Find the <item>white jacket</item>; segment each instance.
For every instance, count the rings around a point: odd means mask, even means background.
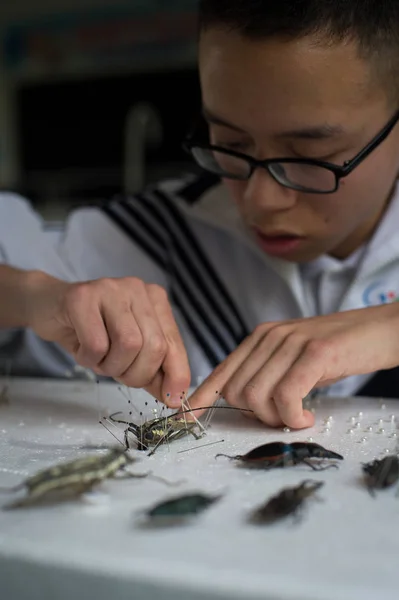
[[[194,384],[204,377],[260,323],[323,314],[391,302],[399,298],[399,192],[395,195],[378,229],[369,243],[343,262],[324,256],[312,263],[301,266],[267,256],[257,245],[243,224],[225,188],[211,176],[165,182],[135,197],[116,199],[101,208],[82,208],[72,212],[58,241],[43,232],[45,225],[22,198],[0,196],[0,246],[4,262],[23,268],[38,268],[69,280],[81,280],[111,277],[135,276],[164,286],[168,291],[180,329],[188,351]],[[26,331],[17,351],[22,358],[16,362],[15,370],[26,372],[27,343],[34,344],[35,366],[48,375],[61,376],[70,363],[64,352],[46,344],[46,354],[40,351],[41,342]],[[24,215],[24,228],[21,238],[4,233],[5,204],[12,204],[17,212]],[[348,378],[330,387],[329,394],[354,394],[369,376]],[[13,225],[17,231],[21,229],[21,220]],[[27,238],[34,247],[26,248]]]

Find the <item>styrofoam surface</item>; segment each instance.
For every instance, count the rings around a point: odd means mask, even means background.
[[[358,398],[317,400],[314,404],[317,422],[313,429],[295,433],[269,430],[231,411],[218,411],[205,438],[197,442],[190,437],[163,447],[151,458],[139,453],[135,472],[151,471],[171,481],[186,480],[177,489],[149,479],[106,481],[97,491],[78,500],[49,507],[39,507],[0,512],[0,597],[5,600],[109,600],[154,600],[249,599],[276,600],[398,600],[399,502],[394,490],[382,491],[373,499],[365,489],[359,464],[396,450],[396,424],[392,415],[399,421],[399,403]],[[0,486],[12,486],[43,467],[87,454],[84,444],[115,444],[113,437],[98,424],[99,412],[127,410],[127,401],[114,384],[85,382],[8,379],[10,404],[0,407]],[[309,438],[346,456],[339,469],[315,473],[305,466],[267,471],[244,470],[226,459],[215,460],[215,453],[241,454],[262,443],[275,440],[305,441]],[[327,482],[319,493],[321,500],[308,502],[299,525],[290,520],[259,528],[245,522],[250,511],[280,490],[310,477]],[[161,500],[190,490],[224,494],[223,499],[190,523],[177,528],[147,529],[140,527],[141,511]],[[132,412],[149,411],[155,406],[144,392],[132,392]],[[223,439],[223,443],[179,454],[183,450]],[[0,493],[0,504],[10,501],[10,496]],[[121,432],[115,428],[114,433],[122,439]]]

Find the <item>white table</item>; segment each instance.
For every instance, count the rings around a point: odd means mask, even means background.
[[[396,423],[390,415],[399,416],[399,403],[366,399],[320,400],[315,406],[317,423],[314,429],[297,433],[267,430],[232,411],[219,412],[205,438],[197,443],[190,437],[161,448],[150,459],[141,453],[135,471],[151,471],[172,481],[187,480],[176,489],[148,479],[109,481],[83,499],[48,507],[0,511],[0,597],[5,600],[155,600],[232,600],[236,599],[291,600],[398,600],[399,532],[399,501],[393,489],[378,493],[374,500],[365,490],[361,475],[360,463],[396,450]],[[88,443],[114,444],[114,438],[98,424],[99,411],[127,409],[127,402],[115,385],[84,382],[16,379],[9,381],[10,406],[0,406],[0,486],[13,486],[42,467],[87,454],[81,446]],[[264,472],[244,469],[225,459],[214,460],[215,453],[242,454],[258,444],[276,440],[306,440],[310,438],[346,456],[339,469],[316,473],[303,466]],[[300,524],[289,520],[260,528],[245,522],[250,510],[287,485],[294,485],[307,478],[324,480],[326,484],[319,494],[323,502],[309,501]],[[187,491],[224,492],[224,498],[185,527],[148,529],[139,527],[140,511],[163,499]],[[149,396],[140,391],[132,395],[135,405],[143,408]],[[177,452],[222,439],[223,443],[183,453]],[[0,494],[0,504],[10,500],[8,495]],[[334,417],[326,431],[327,417]]]

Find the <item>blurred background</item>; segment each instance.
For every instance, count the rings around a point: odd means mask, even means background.
[[[181,142],[199,110],[200,96],[196,64],[196,0],[134,0],[119,3],[111,0],[9,0],[0,4],[0,188],[15,190],[25,195],[50,219],[61,219],[74,205],[100,202],[118,193],[132,193],[161,178],[196,171],[193,163],[181,148]]]

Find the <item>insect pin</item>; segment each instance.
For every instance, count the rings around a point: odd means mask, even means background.
[[[211,496],[200,493],[189,493],[168,499],[157,504],[145,512],[145,518],[144,525],[149,526],[167,526],[181,524],[204,511],[221,498],[221,496]]]
[[[363,472],[366,476],[366,482],[369,493],[373,496],[375,496],[375,490],[387,488],[393,486],[399,480],[399,459],[397,455],[388,455],[381,459],[376,459],[373,461],[362,465]]]
[[[276,495],[271,498],[264,504],[254,510],[250,516],[249,521],[254,524],[269,524],[292,515],[298,519],[305,500],[314,495],[324,484],[324,482],[305,480],[295,487],[286,488],[282,490]]]
[[[335,452],[328,450],[321,446],[315,443],[305,442],[295,442],[290,444],[283,442],[272,442],[255,448],[244,455],[230,456],[223,454],[218,454],[215,458],[222,456],[239,461],[246,467],[265,469],[279,468],[296,465],[303,462],[314,470],[323,470],[334,467],[337,468],[337,464],[331,464],[326,466],[316,465],[311,462],[314,458],[324,460],[330,459],[337,460],[343,460],[343,456]]]
[[[209,406],[192,409],[185,409],[168,416],[161,416],[148,421],[141,425],[121,419],[116,419],[115,416],[122,413],[119,412],[111,414],[108,418],[111,422],[127,425],[124,434],[124,442],[126,448],[130,449],[129,433],[133,434],[135,438],[137,446],[137,450],[143,451],[153,448],[149,455],[152,455],[161,444],[169,443],[191,434],[197,441],[205,435],[205,430],[194,416],[196,411],[209,409],[224,410],[244,410],[233,407],[219,406]],[[193,421],[187,419],[187,417],[194,417]]]
[[[191,422],[183,418],[177,418],[173,415],[162,417],[158,417],[140,425],[120,419],[116,419],[115,416],[121,413],[114,413],[107,418],[114,423],[121,423],[127,425],[124,434],[124,441],[126,449],[130,448],[129,434],[134,434],[137,444],[137,450],[144,451],[150,448],[155,448],[162,444],[177,440],[187,435],[191,435],[198,441],[205,433],[198,429],[198,425],[196,421]],[[178,414],[192,412],[188,410]]]
[[[127,465],[135,461],[122,446],[109,449],[107,453],[102,455],[92,455],[47,468],[28,478],[13,488],[1,489],[0,491],[13,492],[26,488],[28,493],[25,497],[3,507],[7,509],[29,506],[34,504],[55,502],[81,496],[105,479],[115,477],[118,472],[124,471]],[[136,474],[124,472],[126,477],[145,477],[150,474]]]

